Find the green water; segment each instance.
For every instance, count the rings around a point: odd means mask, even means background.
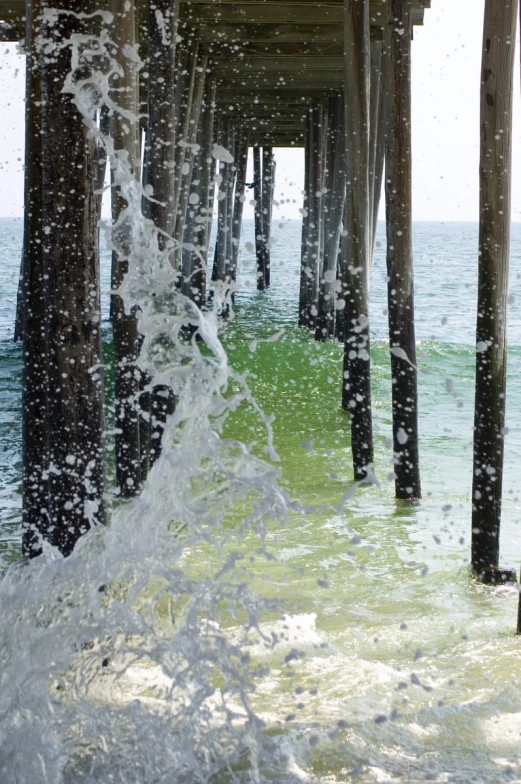
[[[268,522],[265,553],[251,535],[237,544],[252,586],[263,596],[278,600],[278,607],[262,615],[264,641],[252,633],[251,660],[268,667],[251,696],[255,710],[265,722],[266,746],[262,755],[262,780],[277,782],[509,782],[521,780],[521,658],[515,630],[518,594],[516,587],[485,588],[469,577],[470,490],[472,465],[474,243],[476,227],[428,225],[416,229],[418,340],[419,392],[423,501],[411,505],[393,498],[389,364],[385,331],[383,251],[377,249],[373,288],[373,330],[372,353],[376,484],[352,489],[349,421],[340,407],[341,347],[334,343],[319,344],[295,326],[298,259],[298,226],[281,229],[274,263],[272,292],[255,294],[252,259],[246,255],[241,273],[236,320],[221,334],[234,370],[246,377],[255,400],[272,423],[280,488],[298,503],[285,523]],[[17,557],[19,536],[20,350],[5,337],[1,344],[0,407],[2,553],[5,561]],[[501,544],[501,564],[518,567],[521,557],[521,328],[517,304],[512,306],[503,522]],[[266,459],[266,427],[258,413],[244,403],[222,423],[221,436],[242,441]],[[190,555],[196,568],[216,555],[204,546]],[[521,258],[521,235],[515,232],[513,263]],[[6,278],[4,297],[12,298],[13,276]],[[265,642],[275,634],[281,643],[275,647]],[[454,393],[447,392],[446,379],[454,381]],[[241,509],[226,523],[237,525]],[[512,292],[520,285],[514,272]]]

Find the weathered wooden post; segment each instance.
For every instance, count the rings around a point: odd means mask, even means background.
[[[153,466],[155,462],[159,459],[162,449],[162,440],[166,422],[168,416],[174,413],[176,404],[175,397],[173,390],[169,387],[161,385],[156,385],[153,389],[150,401],[150,420],[151,424],[150,445],[150,466]]]
[[[225,269],[224,279],[232,289],[236,278],[236,271],[233,265],[233,215],[235,186],[237,174],[237,168],[235,156],[236,148],[236,140],[237,134],[235,126],[231,125],[227,146],[228,152],[233,156],[233,162],[227,165],[225,186],[226,212],[227,223],[226,232]],[[230,313],[230,309],[226,307],[222,314],[229,318]],[[233,300],[233,290],[232,292],[232,302]]]
[[[271,282],[271,261],[270,248],[271,226],[273,187],[273,169],[274,165],[273,148],[267,146],[262,149],[262,195],[261,199],[262,219],[262,241],[264,245],[265,281],[266,287],[269,287]]]
[[[345,273],[344,290],[346,298],[344,323],[345,333],[343,375],[342,406],[350,414],[354,476],[356,480],[365,479],[369,465],[373,463],[373,444],[371,402],[369,338],[369,281],[372,234],[372,211],[370,203],[371,196],[369,182],[370,86],[370,49],[369,0],[344,0],[345,101],[345,118],[346,126],[345,143],[346,193],[344,227],[349,243],[347,247],[349,258],[345,260]]]
[[[23,528],[22,550],[26,557],[33,557],[41,552],[41,538],[48,538],[49,515],[47,470],[49,457],[47,352],[45,336],[45,295],[42,249],[42,132],[40,72],[35,40],[39,30],[40,0],[31,0],[26,5],[26,36],[25,40],[26,62],[24,204],[24,233],[22,275],[19,292],[19,300],[21,307],[21,337],[23,342],[22,403],[22,464],[23,498],[22,510]]]
[[[266,247],[263,241],[264,231],[263,201],[262,196],[262,178],[261,149],[257,144],[253,148],[253,158],[254,172],[253,176],[254,188],[254,199],[255,203],[254,212],[254,225],[257,268],[257,288],[260,292],[266,288],[266,258],[265,253]]]
[[[412,235],[412,169],[411,144],[411,0],[392,0],[389,44],[387,144],[386,149],[386,207],[389,341],[391,356],[394,467],[396,498],[412,500],[421,498],[418,444],[418,407],[414,307]]]
[[[190,295],[201,308],[205,305],[206,297],[206,269],[214,200],[214,188],[213,176],[215,161],[212,156],[212,149],[214,134],[216,83],[215,77],[211,77],[206,83],[205,96],[203,101],[201,125],[200,129],[201,147],[198,160],[198,191],[200,199],[198,213],[195,220],[200,222],[199,242],[198,246],[200,255],[192,254],[192,264],[190,270]]]
[[[197,135],[202,106],[208,59],[208,55],[198,47],[191,64],[191,86],[189,106],[187,112],[187,121],[185,125],[184,136],[179,141],[183,154],[181,158],[181,169],[179,175],[179,194],[176,213],[174,238],[180,248],[183,242],[185,230],[186,218],[192,180],[192,176],[196,152]]]
[[[174,202],[173,206],[174,232],[177,221],[177,217],[186,152],[186,147],[180,141],[184,142],[188,135],[192,101],[194,92],[196,72],[193,66],[199,48],[193,33],[184,28],[182,38],[176,48],[175,63],[175,84],[173,93],[170,97],[173,102],[173,109],[175,120],[174,134],[175,138],[175,144],[173,152],[174,158]],[[181,255],[177,253],[173,253],[177,263]]]
[[[474,451],[472,501],[472,569],[480,579],[489,582],[512,578],[512,572],[498,570],[503,461],[507,355],[507,310],[511,208],[511,152],[513,77],[518,0],[486,0],[485,7],[481,77],[481,100],[480,119],[481,139],[479,172],[480,192],[479,262],[476,342],[476,384],[474,430]]]
[[[351,255],[350,246],[350,236],[345,228],[349,222],[348,210],[346,204],[346,200],[344,195],[344,201],[340,242],[340,250],[337,258],[336,275],[335,310],[334,331],[334,335],[339,342],[345,342],[347,333],[348,311],[346,304],[349,298],[349,292],[348,288],[349,280],[349,260]]]
[[[330,116],[329,129],[330,144],[329,159],[329,181],[327,185],[325,222],[324,227],[325,240],[324,245],[324,260],[319,292],[317,324],[315,335],[315,339],[321,341],[326,340],[334,333],[335,313],[335,295],[336,274],[345,198],[344,137],[344,110],[343,99],[338,96],[329,99],[328,112]]]
[[[306,304],[308,279],[306,273],[307,246],[308,242],[310,221],[309,203],[310,189],[310,155],[309,150],[312,142],[311,131],[312,126],[310,117],[312,110],[311,104],[308,108],[308,114],[306,118],[306,133],[304,147],[304,186],[301,213],[302,211],[301,250],[301,262],[300,281],[299,300],[298,323],[301,327],[307,327],[307,306]]]
[[[317,100],[312,106],[307,119],[306,149],[305,154],[307,158],[307,185],[305,238],[303,237],[299,301],[299,325],[313,330],[316,324],[319,280],[322,248],[322,212],[321,208],[322,174],[321,158],[322,144],[321,130],[323,119],[323,104]]]
[[[231,218],[230,214],[233,207],[233,190],[235,178],[235,163],[220,161],[219,166],[218,215],[217,232],[212,277],[213,281],[229,281],[229,272],[231,245],[230,229],[231,225]],[[219,137],[221,146],[229,151],[234,149],[234,130],[230,119],[225,119],[222,125]],[[222,315],[226,315],[225,308]]]
[[[94,3],[83,0],[56,0],[52,6],[63,11],[42,24],[42,36],[52,44],[42,56],[42,117],[44,145],[42,155],[43,206],[42,210],[46,321],[45,325],[50,395],[48,406],[49,446],[49,491],[47,509],[49,522],[45,521],[41,534],[65,555],[70,554],[79,537],[90,528],[104,520],[103,490],[104,486],[103,403],[99,287],[95,188],[97,158],[94,142],[70,96],[62,92],[64,81],[70,69],[70,48],[63,45],[73,34],[87,34],[92,23],[88,15],[94,11]]]
[[[149,4],[147,28],[148,53],[146,93],[147,99],[147,121],[143,179],[145,187],[151,197],[143,199],[143,213],[151,219],[159,231],[158,238],[159,247],[164,250],[171,246],[175,227],[176,184],[175,171],[176,116],[173,98],[174,88],[176,42],[179,13],[179,0],[157,0]],[[164,400],[163,390],[154,388],[149,392],[143,392],[140,397],[140,424],[141,480],[145,477],[149,467],[160,454],[162,430],[164,426],[163,408]],[[150,379],[140,379],[142,385]],[[176,403],[173,397],[170,404]]]
[[[175,180],[174,175],[176,135],[176,119],[174,102],[172,98],[174,90],[176,39],[179,9],[179,0],[157,0],[149,6],[148,25],[148,55],[147,110],[148,116],[146,142],[147,147],[144,180],[146,187],[150,189],[153,199],[146,201],[145,214],[152,219],[159,230],[164,233],[159,236],[160,245],[164,247],[164,234],[173,236],[175,225]]]
[[[243,208],[246,200],[245,195],[248,155],[248,129],[241,129],[236,145],[235,161],[237,169],[233,210],[232,245],[232,260],[233,280],[236,280],[240,242],[242,228]]]
[[[370,187],[372,195],[371,200],[373,234],[371,250],[373,254],[376,234],[380,201],[382,189],[385,154],[385,132],[386,128],[384,83],[385,79],[384,73],[388,74],[388,56],[384,57],[384,48],[383,39],[371,36],[371,86],[370,109]]]
[[[138,400],[140,380],[136,362],[140,347],[140,337],[138,333],[136,314],[126,314],[120,295],[113,294],[111,304],[115,374],[116,434],[115,438],[116,472],[117,483],[121,497],[130,497],[138,493],[141,485],[140,421]],[[114,16],[112,38],[117,48],[116,55],[122,73],[113,83],[113,99],[119,108],[136,116],[136,122],[132,123],[116,110],[111,117],[111,133],[116,151],[127,154],[129,165],[135,175],[139,177],[140,165],[139,128],[137,120],[139,109],[138,84],[136,66],[133,60],[125,56],[125,47],[135,45],[135,3],[124,0],[111,0],[110,9]],[[115,251],[112,255],[111,289],[119,288],[128,269],[128,262]],[[122,210],[127,206],[117,189],[112,188],[112,220],[115,225]]]

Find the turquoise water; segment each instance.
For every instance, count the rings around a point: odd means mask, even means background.
[[[475,300],[476,292],[477,226],[470,224],[415,224],[417,334],[420,375],[420,425],[423,502],[413,505],[394,501],[391,468],[390,378],[386,341],[384,237],[378,236],[372,284],[372,347],[377,486],[364,487],[351,495],[348,425],[340,406],[341,347],[334,343],[318,344],[295,326],[297,308],[300,225],[292,222],[274,226],[272,289],[256,293],[254,256],[243,250],[235,319],[222,334],[233,367],[248,375],[249,386],[267,416],[273,416],[274,445],[279,457],[280,485],[310,511],[295,510],[285,525],[269,524],[266,549],[278,560],[253,557],[250,580],[261,596],[278,599],[285,612],[264,613],[262,630],[283,640],[275,649],[252,639],[252,657],[268,667],[251,698],[254,709],[267,725],[261,769],[263,781],[360,782],[507,782],[521,779],[521,661],[518,638],[513,635],[518,601],[516,588],[487,589],[470,581],[468,573],[469,552]],[[0,385],[0,508],[2,557],[7,561],[16,557],[19,537],[20,348],[11,341],[21,240],[21,221],[0,221]],[[513,228],[512,261],[506,461],[501,563],[518,567],[521,557],[521,321],[520,300],[521,225]],[[244,404],[223,423],[223,433],[250,445],[253,452],[265,457],[265,426]],[[186,558],[188,569],[217,556],[203,545]],[[244,242],[251,241],[252,225],[245,223]],[[241,552],[256,544],[246,536]],[[454,382],[454,391],[446,392],[448,378]]]

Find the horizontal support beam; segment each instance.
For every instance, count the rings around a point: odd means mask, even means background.
[[[262,42],[271,43],[291,43],[318,42],[343,42],[343,28],[333,24],[329,25],[325,24],[314,27],[308,25],[290,24],[271,24],[259,25],[246,22],[242,24],[229,24],[221,23],[216,25],[202,22],[197,24],[197,34],[200,41],[210,44],[218,44],[223,41],[234,43],[258,43]]]
[[[293,112],[288,112],[285,114],[270,112],[269,108],[257,111],[244,107],[235,107],[231,108],[224,106],[217,107],[218,117],[226,117],[232,119],[236,118],[239,110],[241,121],[249,121],[270,122],[277,127],[285,123],[291,122],[295,125],[305,121],[308,115],[307,111],[300,109]]]
[[[258,146],[287,147],[292,147],[301,148],[305,146],[305,134],[301,134],[300,136],[290,137],[278,136],[280,137],[275,137],[255,136],[254,134],[250,136],[250,144]]]
[[[235,57],[231,59],[219,59],[213,58],[210,67],[217,76],[228,76],[232,78],[238,75],[247,75],[278,74],[282,76],[286,75],[304,75],[316,74],[318,79],[322,77],[322,72],[342,72],[344,67],[344,56],[318,56],[314,55],[304,56],[289,56],[272,55],[268,57],[261,55],[252,55],[243,57]]]
[[[312,25],[318,27],[323,24],[332,24],[343,25],[343,7],[338,5],[319,6],[314,4],[300,5],[280,5],[276,3],[257,3],[253,4],[235,3],[231,5],[214,3],[210,5],[190,6],[186,19],[192,18],[197,28],[197,21],[216,24],[237,22],[260,24],[268,23]]]
[[[344,83],[344,74],[341,70],[336,72],[310,73],[311,74],[289,73],[282,75],[267,73],[263,75],[257,74],[235,74],[236,86],[233,78],[222,78],[218,76],[217,83],[218,88],[230,89],[232,85],[238,90],[242,88],[251,90],[268,88],[282,93],[287,89],[293,90],[298,89],[304,92],[310,89],[328,88],[341,90]]]
[[[218,104],[225,102],[247,104],[255,106],[281,106],[280,90],[258,88],[258,89],[239,90],[237,85],[232,86],[225,84],[218,90],[216,98]],[[324,88],[315,86],[306,90],[296,89],[289,89],[284,91],[284,105],[306,106],[314,100],[322,98],[326,99],[332,96],[341,94],[342,90],[335,88]]]
[[[283,58],[330,57],[343,58],[343,42],[339,36],[338,40],[325,41],[314,41],[308,42],[300,40],[296,42],[279,41],[271,42],[264,41],[260,42],[229,42],[205,44],[210,56],[211,61],[216,62],[235,60],[246,62],[252,57],[264,58],[264,64],[266,64],[266,56]]]

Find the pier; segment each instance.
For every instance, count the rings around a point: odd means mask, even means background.
[[[386,203],[388,297],[395,492],[398,499],[411,502],[421,499],[412,240],[411,157],[411,43],[415,27],[427,21],[430,0],[345,0],[341,2],[182,2],[175,0],[145,2],[59,0],[55,3],[0,1],[0,41],[23,40],[28,65],[26,86],[25,233],[16,335],[24,342],[24,551],[29,557],[40,553],[42,536],[67,555],[90,526],[104,521],[103,388],[99,319],[99,260],[97,231],[107,155],[92,139],[70,96],[61,90],[70,68],[70,36],[98,36],[103,29],[111,39],[119,73],[113,75],[110,101],[96,117],[143,186],[143,214],[153,221],[178,277],[178,288],[200,308],[212,307],[211,288],[217,284],[228,291],[219,313],[224,320],[230,316],[237,276],[243,207],[248,186],[255,200],[255,231],[258,290],[269,288],[271,220],[277,148],[303,147],[305,160],[299,324],[319,341],[334,339],[344,343],[343,364],[339,378],[340,400],[350,423],[354,481],[364,482],[372,475],[374,459],[371,404],[369,285],[377,217],[382,192]],[[510,138],[513,50],[503,40],[515,40],[518,0],[487,0],[483,49],[480,277],[478,317],[472,566],[476,576],[493,582],[513,577],[499,569],[499,533],[506,362],[506,278],[508,271]],[[152,386],[135,365],[141,344],[136,312],[125,313],[119,295],[113,294],[111,312],[116,379],[116,479],[123,499],[137,494],[159,453],[165,417],[175,409],[175,392]],[[120,287],[127,267],[124,255],[113,252],[112,288]],[[116,186],[112,188],[112,218],[115,225],[127,207]],[[248,149],[253,149],[253,181],[247,184]],[[217,239],[214,249],[208,245],[214,219]]]

